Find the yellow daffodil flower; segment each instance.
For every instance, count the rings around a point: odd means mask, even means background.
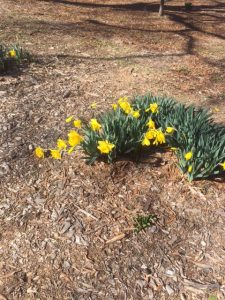
[[[35,152],[34,152],[37,157],[40,158],[44,158],[44,151],[41,147],[37,147],[35,150]]]
[[[110,153],[115,146],[115,145],[111,143],[106,140],[104,141],[98,141],[98,145],[97,147],[99,151],[103,154],[107,154]]]
[[[70,123],[73,119],[73,116],[68,116],[70,117],[66,118],[65,122],[66,120],[66,123]]]
[[[172,127],[167,127],[166,130],[167,133],[172,134],[173,133],[175,129]]]
[[[58,150],[66,150],[67,146],[66,141],[62,140],[63,139],[59,139],[58,138],[57,143]]]
[[[218,164],[221,165],[224,171],[225,169],[225,162]]]
[[[156,131],[157,130],[151,129],[150,130],[146,132],[145,137],[150,140],[155,139],[157,134]]]
[[[127,114],[129,114],[133,111],[132,110],[130,103],[126,101],[120,101],[119,104],[120,108]]]
[[[9,56],[13,58],[16,57],[16,51],[14,49],[10,49],[12,50],[9,50]]]
[[[134,118],[139,118],[140,116],[140,112],[138,111],[132,111],[132,113],[131,113]]]
[[[143,145],[141,146],[150,146],[150,142],[148,138],[145,136],[144,139],[143,139],[141,144]]]
[[[150,109],[152,113],[157,113],[158,111],[158,104],[157,103],[154,103],[150,104]]]
[[[149,108],[144,111],[148,112],[151,111],[153,113],[158,113],[158,104],[157,103],[154,103],[150,104]]]
[[[188,168],[188,173],[191,173],[193,169],[192,165],[191,164]]]
[[[112,104],[112,107],[115,111],[117,109],[118,105],[116,104]]]
[[[122,102],[128,102],[128,97],[121,97],[120,99],[119,97],[118,104],[120,104]]]
[[[193,153],[191,152],[187,152],[184,156],[184,157],[187,161],[191,159],[193,157]]]
[[[82,124],[81,120],[74,120],[73,125],[75,126],[73,127],[80,128],[81,128]]]
[[[155,129],[155,122],[151,119],[150,118],[147,124],[147,126],[151,129]]]
[[[155,140],[153,144],[155,145],[162,144],[166,142],[164,133],[162,131],[158,130],[156,132],[156,136]]]
[[[73,130],[71,130],[68,135],[68,142],[70,146],[74,147],[78,145],[83,141],[83,137],[80,134]]]
[[[61,154],[59,150],[52,149],[50,150],[51,152],[51,157],[55,159],[61,159]]]
[[[98,123],[97,119],[91,119],[90,122],[91,129],[94,131],[97,131],[101,129],[101,125],[102,124]]]

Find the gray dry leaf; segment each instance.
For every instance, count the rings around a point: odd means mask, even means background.
[[[172,287],[168,284],[167,283],[165,287],[167,292],[170,296],[173,294],[174,294],[174,289],[173,291]]]
[[[205,284],[189,280],[185,279],[184,280],[184,284],[186,287],[190,287],[195,289],[197,290],[206,291],[210,292],[219,290],[220,289],[220,285],[217,283],[211,283]]]

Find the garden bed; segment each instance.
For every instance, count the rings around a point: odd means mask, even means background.
[[[0,155],[0,255],[0,297],[8,299],[196,299],[209,299],[212,295],[224,300],[225,287],[224,278],[224,224],[225,190],[223,177],[189,183],[176,167],[176,160],[171,152],[163,153],[157,151],[150,157],[143,154],[138,162],[121,159],[112,165],[103,162],[90,166],[86,165],[78,151],[60,161],[36,159],[33,154],[35,145],[53,148],[57,139],[67,131],[66,116],[83,116],[87,122],[98,113],[104,113],[121,96],[143,95],[150,91],[154,94],[172,97],[183,103],[211,109],[215,122],[225,123],[224,91],[224,24],[221,20],[224,16],[224,6],[212,1],[193,1],[193,9],[189,13],[179,8],[180,2],[168,2],[167,16],[160,20],[156,8],[150,4],[138,5],[134,0],[122,4],[116,1],[101,1],[102,7],[95,1],[57,1],[12,1],[0,0],[1,10],[0,36],[6,44],[18,43],[36,58],[21,74],[0,77],[1,150]],[[138,234],[133,233],[134,220],[138,215],[155,214],[158,219],[154,225]],[[93,101],[98,108],[93,109]]]

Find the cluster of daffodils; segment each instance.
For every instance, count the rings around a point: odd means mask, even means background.
[[[68,139],[66,140],[59,138],[57,141],[57,147],[54,149],[43,149],[40,147],[35,148],[35,155],[39,158],[43,158],[47,155],[55,159],[61,159],[62,155],[62,152],[66,152],[70,155],[74,151],[76,147],[80,145],[82,146],[82,142],[86,139],[79,132],[75,130],[71,130],[68,134]],[[152,139],[154,145],[156,145],[165,143],[165,136],[161,130],[156,130],[154,121],[150,119],[147,125],[150,129],[146,134],[142,142],[141,141],[142,146],[149,146]],[[140,117],[140,110],[134,110],[126,97],[124,97],[119,99],[117,103],[112,104],[113,110],[121,109],[123,113],[136,119]],[[101,154],[108,154],[115,149],[116,145],[112,143],[107,140],[98,140],[96,147]],[[102,126],[96,118],[92,118],[89,123],[89,128],[94,132],[101,133]],[[78,130],[82,129],[82,124],[81,120],[75,119],[72,115],[66,119],[66,123],[72,123],[74,127]],[[154,114],[158,112],[158,107],[157,103],[152,103],[148,109],[146,109],[146,113],[150,111]]]
[[[128,101],[128,98],[127,97],[123,97],[118,100],[118,104],[112,104],[113,109],[115,110],[119,107],[125,114],[133,116],[135,118],[139,118],[140,116],[140,111],[138,110],[133,110],[132,106],[131,105]]]
[[[148,128],[148,130],[144,135],[144,137],[142,141],[142,146],[148,146],[153,145],[157,146],[163,144],[167,143],[166,142],[165,134],[163,133],[161,129],[156,129],[155,122],[150,118],[147,124]],[[175,130],[169,126],[166,130],[166,132],[170,132],[170,133]],[[173,130],[170,130],[171,129]]]
[[[137,153],[142,149],[150,146],[159,147],[167,145],[176,155],[178,159],[178,164],[183,173],[187,173],[189,180],[200,177],[203,173],[204,169],[199,167],[199,158],[197,150],[193,146],[188,144],[185,134],[178,125],[174,126],[170,124],[180,124],[177,122],[173,122],[173,118],[169,119],[167,115],[174,107],[174,103],[150,101],[145,105],[138,103],[129,103],[127,96],[119,99],[116,103],[112,104],[112,111],[97,118],[93,118],[87,123],[84,122],[71,116],[64,121],[74,127],[68,133],[66,139],[58,138],[55,149],[43,149],[40,147],[35,148],[35,154],[38,158],[51,157],[59,161],[64,153],[72,154],[77,148],[81,149],[84,153],[88,163],[92,164],[97,159],[106,159],[111,162],[119,156],[127,155],[130,153]],[[218,172],[225,169],[225,162],[218,161],[214,165]],[[96,103],[91,106],[92,110],[96,108]],[[171,108],[168,110],[169,104]]]
[[[75,130],[71,130],[69,131],[67,140],[66,140],[59,138],[57,141],[57,147],[54,149],[42,149],[41,147],[37,147],[35,150],[35,155],[39,158],[44,158],[47,153],[47,156],[50,152],[50,156],[54,159],[58,159],[57,160],[62,158],[62,152],[66,152],[70,154],[74,152],[77,146],[81,145],[82,147],[82,142],[84,141],[84,137],[76,130],[82,129],[82,121],[78,119],[74,119],[74,118],[75,117],[71,116],[66,119],[66,123],[73,123],[73,126],[77,129]],[[107,140],[99,140],[98,143],[97,147],[98,151],[102,154],[108,154],[112,151],[115,146],[115,145],[111,143]],[[100,131],[102,126],[101,125],[97,120],[98,119],[91,119],[89,123],[90,128],[94,132]]]

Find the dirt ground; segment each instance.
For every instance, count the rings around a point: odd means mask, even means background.
[[[191,12],[184,11],[183,1],[167,1],[166,16],[158,18],[158,2],[148,1],[42,0],[0,0],[0,41],[20,44],[32,54],[32,62],[15,74],[0,76],[0,299],[49,299],[64,300],[68,299],[125,300],[138,299],[225,300],[225,185],[223,179],[201,181],[190,183],[179,173],[173,155],[157,153],[150,158],[140,158],[139,162],[121,161],[111,165],[99,163],[92,167],[86,165],[79,153],[65,157],[62,161],[38,160],[33,156],[34,146],[53,147],[57,138],[64,136],[67,130],[65,119],[68,115],[89,118],[96,112],[106,111],[115,100],[122,96],[133,96],[149,92],[174,98],[180,101],[206,107],[212,110],[216,121],[225,123],[225,1],[192,1],[194,6]],[[134,217],[147,214],[157,214],[157,223],[144,232],[133,234]],[[97,102],[97,109],[93,111],[89,105]]]

